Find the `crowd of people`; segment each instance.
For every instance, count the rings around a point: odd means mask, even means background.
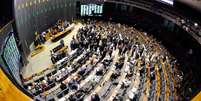
[[[162,69],[162,64],[165,63],[170,64],[171,68],[175,70],[174,64],[175,65],[176,64],[176,60],[169,54],[165,48],[161,45],[152,37],[147,35],[147,33],[137,31],[135,28],[125,25],[110,23],[91,21],[85,23],[83,27],[79,30],[79,33],[75,36],[71,42],[71,48],[73,49],[79,47],[89,48],[92,51],[94,51],[104,57],[107,53],[111,56],[113,51],[117,49],[120,56],[120,57],[119,61],[115,64],[116,68],[122,69],[124,62],[124,56],[125,54],[129,55],[129,61],[134,63],[132,64],[136,64],[136,59],[139,59],[141,62],[140,66],[143,66],[140,70],[141,82],[147,82],[146,76],[148,71],[146,71],[147,67],[146,68],[147,64],[150,68],[150,78],[152,83],[154,84],[158,81],[155,80],[156,77],[154,69],[156,64],[159,64],[158,69],[160,73],[163,78],[160,78],[165,81],[160,81],[161,85],[164,86],[168,84],[172,85],[171,86],[170,88],[171,94],[170,100],[174,100],[175,94],[174,96],[172,92],[174,92],[176,88],[172,79],[174,78],[174,79],[178,80],[177,83],[182,81],[182,75],[176,75],[170,74],[174,72],[172,72],[162,73],[167,71]],[[112,79],[116,79],[120,75],[120,71],[116,70],[111,76]],[[128,68],[124,70],[127,73],[132,68],[128,66]],[[171,79],[171,77],[166,78],[164,77],[166,74],[171,75],[173,75]],[[134,97],[140,99],[138,98],[142,95],[137,94]],[[126,84],[130,81],[127,81],[122,84]],[[141,88],[142,89],[144,85],[140,84]],[[170,83],[163,83],[167,81],[170,81]],[[165,93],[162,98],[161,97],[159,98],[163,99]],[[154,90],[151,91],[154,92]],[[148,98],[151,99],[151,97]]]
[[[168,86],[170,90],[169,95],[167,99],[172,101],[176,99],[177,94],[175,95],[176,84],[182,80],[181,75],[176,75],[178,74],[174,71],[176,68],[176,60],[166,51],[164,47],[159,44],[153,37],[149,36],[144,32],[140,32],[136,29],[132,27],[118,23],[86,20],[83,24],[83,27],[79,29],[78,33],[72,39],[70,43],[70,47],[72,51],[77,49],[84,50],[85,55],[76,62],[69,61],[69,65],[65,66],[60,70],[52,77],[48,77],[43,80],[39,83],[35,83],[28,87],[29,90],[31,87],[35,89],[40,90],[40,88],[45,88],[49,83],[56,82],[60,85],[61,93],[59,93],[59,99],[61,94],[63,96],[68,95],[70,89],[72,94],[67,97],[69,100],[74,101],[87,99],[87,96],[90,96],[90,101],[95,101],[106,100],[107,97],[110,97],[109,92],[113,89],[119,84],[121,85],[120,91],[116,96],[112,96],[114,101],[121,99],[127,98],[131,100],[140,100],[142,95],[147,95],[149,100],[155,100],[158,98],[153,93],[157,91],[155,86],[159,83],[163,86]],[[90,74],[90,73],[95,70],[95,76],[89,81],[93,83],[86,83],[83,87],[81,84]],[[132,90],[131,83],[137,79],[135,78],[140,78],[140,83],[136,87],[134,92],[130,92],[129,86]],[[91,94],[98,84],[100,87],[108,89],[103,94],[98,92]],[[110,81],[103,81],[104,77],[110,69],[114,67],[114,70],[110,77]],[[150,87],[149,95],[144,87],[149,80],[154,87]],[[166,96],[166,91],[161,90],[161,94],[158,99],[164,99],[164,96]],[[69,81],[64,80],[69,77],[72,73],[76,73],[75,77],[74,77]],[[123,81],[119,81],[122,75],[122,71],[126,75]],[[157,75],[159,71],[160,77],[157,77]],[[165,64],[165,68],[162,67],[163,63]],[[91,58],[95,55],[95,60]],[[160,81],[155,78],[161,78]],[[170,64],[170,68],[166,67]],[[156,70],[156,65],[159,67]],[[48,94],[44,96],[47,98]],[[87,59],[89,63],[87,65]],[[79,57],[80,54],[76,56]],[[64,76],[68,74],[68,76]],[[100,84],[98,83],[103,82]],[[165,76],[168,75],[168,77]]]

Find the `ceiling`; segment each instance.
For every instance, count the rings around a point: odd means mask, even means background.
[[[175,0],[182,3],[183,3],[192,7],[200,11],[201,11],[201,0]]]

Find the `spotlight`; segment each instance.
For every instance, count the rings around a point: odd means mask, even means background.
[[[197,27],[198,27],[198,23],[194,23],[194,26]]]

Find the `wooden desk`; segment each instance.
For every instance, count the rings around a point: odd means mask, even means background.
[[[150,88],[151,87],[150,74],[150,65],[148,63],[146,66],[146,71],[147,71],[145,75],[146,75],[146,80],[147,78],[145,86],[145,96],[143,97],[143,101],[148,101],[148,97]]]
[[[63,47],[56,52],[56,53],[60,53],[67,52],[68,46],[65,46]]]
[[[158,68],[158,64],[155,64],[155,70],[156,76],[155,77],[157,82],[156,85],[156,101],[159,101],[160,93],[161,93],[160,90],[161,85],[160,84],[160,74]]]
[[[32,57],[38,54],[44,50],[46,48],[42,45],[39,45],[35,47],[37,48],[33,49],[35,50],[31,52],[31,57]]]
[[[170,83],[169,80],[167,72],[165,68],[168,68],[165,66],[165,62],[162,62],[162,60],[160,60],[162,65],[162,69],[164,74],[166,84],[165,82],[165,101],[168,101],[169,99],[170,94],[169,83]]]
[[[46,32],[45,39],[47,42],[51,37],[51,33],[49,31],[47,34]]]

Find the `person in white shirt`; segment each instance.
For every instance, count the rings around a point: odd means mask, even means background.
[[[124,73],[125,71],[126,76],[129,72],[129,68],[130,70],[129,63],[130,62],[127,62],[125,68]]]

